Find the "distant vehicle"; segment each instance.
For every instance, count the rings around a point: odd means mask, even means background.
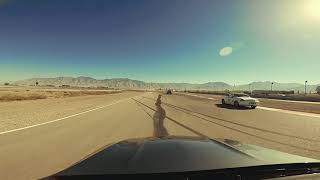
[[[44,179],[66,180],[71,179],[182,179],[260,179],[275,179],[282,180],[282,178],[299,180],[306,179],[320,179],[320,165],[319,160],[303,157],[282,152],[236,141],[227,139],[211,139],[199,137],[188,137],[169,136],[165,137],[154,137],[138,139],[129,139],[107,147],[87,157],[83,160],[66,169]]]
[[[166,94],[172,94],[172,90],[168,89],[170,90],[167,90]]]
[[[285,97],[286,97],[286,94],[278,94],[278,96]]]
[[[259,101],[257,99],[253,98],[246,94],[242,94],[238,93],[240,94],[230,94],[226,96],[222,99],[222,104],[228,104],[232,105],[236,107],[252,107],[250,108],[255,109],[258,104]]]

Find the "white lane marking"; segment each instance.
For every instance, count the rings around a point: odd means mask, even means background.
[[[182,93],[180,94],[187,95],[197,97],[206,99],[211,100],[216,100],[216,99],[209,97],[210,98],[203,96],[196,95],[192,94]]]
[[[280,112],[284,113],[297,115],[311,117],[320,118],[320,114],[310,113],[302,112],[294,111],[279,109],[266,107],[258,106],[255,108],[266,110]],[[186,94],[184,95],[196,96],[194,97],[204,98],[212,100],[216,100],[217,99],[211,98],[209,98],[202,96],[190,94]],[[307,103],[309,103],[308,101]],[[311,103],[313,103],[312,101]]]
[[[0,135],[9,133],[14,132],[31,128],[48,124],[56,122],[69,118],[77,116],[90,112],[104,108],[114,105],[127,100],[141,96],[141,95],[137,96],[136,96],[120,100],[119,100],[107,105],[101,106],[88,110],[78,113],[61,118],[60,118],[50,121],[38,124],[33,125],[20,128],[15,129],[2,132],[0,132]]]
[[[277,101],[288,102],[297,103],[312,104],[319,104],[320,106],[320,102],[316,102],[306,101],[302,101],[288,100],[275,99],[261,98],[257,98],[263,100]]]
[[[271,111],[281,112],[284,113],[297,115],[311,117],[320,118],[320,114],[310,113],[303,112],[293,111],[280,109],[265,107],[258,106],[257,108],[259,109]]]
[[[312,104],[319,104],[320,106],[320,102],[303,101],[287,100],[276,99],[260,98],[256,98],[259,99],[263,100],[278,101],[286,102],[297,103]],[[192,94],[184,93],[179,93],[182,94],[196,97],[203,98],[211,100],[217,100],[213,98],[208,98],[204,96],[201,96]]]

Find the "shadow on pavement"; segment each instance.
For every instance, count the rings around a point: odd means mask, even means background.
[[[151,118],[151,115],[142,107],[145,107],[155,112],[155,113],[152,119],[154,120],[154,133],[155,135],[159,135],[159,119],[157,118],[164,119],[161,121],[160,122],[160,133],[165,133],[164,130],[166,131],[168,136],[169,134],[166,129],[163,125],[164,120],[166,118],[172,122],[180,126],[181,127],[186,129],[199,136],[199,137],[203,137],[207,138],[209,137],[189,127],[166,115],[165,111],[161,106],[161,96],[160,94],[160,99],[158,95],[158,98],[155,104],[156,105],[157,109],[153,109],[153,108],[145,104],[144,103],[133,98],[131,99],[134,100]],[[162,126],[163,128],[161,128],[161,123],[162,121]],[[160,109],[157,107],[161,107]]]
[[[242,110],[253,110],[253,109],[246,107],[236,107],[231,105],[223,104],[215,104],[216,107],[221,108],[227,109]]]
[[[155,104],[156,106],[156,110],[153,116],[154,131],[153,136],[158,137],[168,136],[169,135],[167,130],[164,126],[164,120],[166,116],[166,112],[165,111],[161,106],[161,95],[159,95],[157,99]]]
[[[247,125],[239,123],[234,122],[216,117],[201,113],[197,112],[181,107],[172,104],[166,103],[162,103],[165,105],[174,109],[185,113],[195,117],[203,120],[231,130],[257,138],[271,142],[272,142],[292,147],[298,149],[308,150],[309,151],[320,152],[319,150],[311,149],[303,147],[290,144],[285,142],[281,142],[276,140],[264,137],[254,133],[250,133],[246,131],[242,130],[223,124],[213,121],[217,120],[244,127],[264,132],[266,132],[283,136],[304,140],[316,142],[320,142],[318,140],[310,139],[293,135],[285,134],[278,132],[264,129]],[[146,99],[152,100],[152,98],[142,97]]]

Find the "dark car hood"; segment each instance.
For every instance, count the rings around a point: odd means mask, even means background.
[[[231,168],[252,166],[274,164],[298,163],[311,162],[320,162],[317,160],[289,154],[253,145],[243,144],[236,141],[225,139],[208,139],[189,137],[164,137],[162,138],[152,138],[134,139],[123,141],[108,147],[67,169],[60,172],[55,175],[90,175],[113,174],[125,174],[132,173],[136,174],[145,173],[181,172],[190,171],[209,170]]]

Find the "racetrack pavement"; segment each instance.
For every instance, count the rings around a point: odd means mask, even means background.
[[[83,108],[79,111],[69,111],[45,120],[23,125],[17,130],[12,129],[2,130],[0,136],[0,173],[1,179],[34,179],[44,177],[59,171],[77,162],[86,156],[101,148],[125,139],[143,137],[173,135],[182,136],[202,136],[212,138],[226,138],[236,140],[303,156],[320,159],[320,119],[315,117],[309,117],[259,109],[236,109],[230,106],[222,106],[219,100],[202,98],[178,94],[168,95],[152,92],[137,92],[116,94],[106,97],[87,97],[84,102],[89,103],[93,106]],[[69,105],[61,103],[62,108]],[[32,107],[28,107],[28,111],[32,111]]]

